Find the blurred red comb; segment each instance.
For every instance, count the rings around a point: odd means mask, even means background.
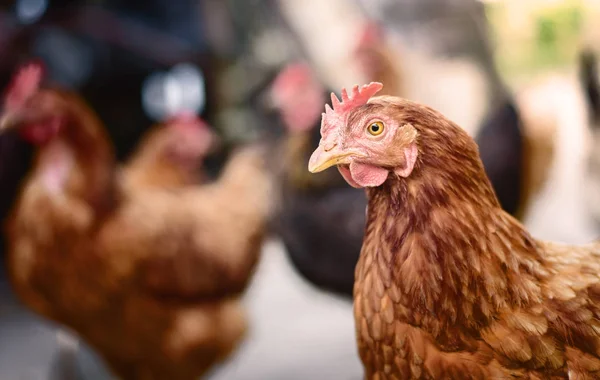
[[[41,60],[35,60],[23,65],[16,73],[13,78],[11,83],[8,87],[5,97],[5,106],[8,108],[15,107],[19,107],[39,89],[44,76],[44,66]]]
[[[333,92],[331,95],[332,104],[333,108],[326,104],[325,111],[322,115],[322,119],[321,136],[325,135],[329,131],[334,128],[345,123],[349,112],[354,109],[367,103],[369,99],[382,89],[383,85],[378,82],[372,82],[359,88],[359,85],[354,86],[350,95],[349,96],[346,89],[342,89],[341,94],[341,102]]]
[[[292,63],[286,66],[276,77],[273,84],[273,91],[276,95],[290,88],[306,82],[312,78],[312,70],[309,65],[303,62],[298,62],[296,63]]]
[[[359,37],[358,41],[357,50],[367,48],[373,45],[380,43],[383,39],[384,34],[382,27],[378,23],[374,22],[368,22],[363,28]]]
[[[195,114],[191,112],[181,112],[168,119],[165,123],[166,127],[180,128],[184,129],[193,128],[204,128],[209,129],[208,124],[201,118]]]

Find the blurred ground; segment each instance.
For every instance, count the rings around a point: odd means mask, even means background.
[[[329,379],[352,380],[361,378],[362,370],[356,354],[351,303],[317,291],[294,273],[279,243],[271,240],[265,247],[263,259],[254,282],[245,297],[251,317],[252,329],[248,338],[233,359],[210,375],[211,380]],[[598,236],[587,218],[582,193],[584,142],[587,131],[581,96],[573,74],[556,80],[554,92],[560,108],[560,126],[558,134],[558,149],[549,182],[536,201],[525,222],[536,237],[572,243],[586,242]],[[52,373],[57,364],[57,344],[53,329],[18,306],[9,291],[6,283],[0,283],[0,380],[26,380],[66,379],[64,375],[52,378]],[[88,352],[79,352],[76,363],[86,373],[77,379],[107,379],[106,372],[95,366]]]

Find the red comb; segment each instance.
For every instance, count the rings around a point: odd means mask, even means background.
[[[372,45],[379,43],[383,38],[383,31],[380,25],[374,22],[368,22],[364,27],[361,33],[358,41],[357,50],[358,50],[370,47]]]
[[[309,65],[303,62],[289,64],[276,77],[273,84],[273,92],[276,94],[282,93],[281,92],[307,82],[312,79],[312,71]]]
[[[44,76],[44,67],[41,61],[32,61],[20,68],[14,76],[11,83],[8,88],[5,98],[5,106],[8,108],[19,107],[39,89]]]
[[[358,85],[354,86],[350,95],[349,96],[346,89],[342,89],[341,96],[341,102],[333,92],[331,95],[333,109],[326,103],[325,111],[322,115],[321,135],[323,136],[337,126],[345,124],[349,112],[358,107],[367,103],[369,99],[382,89],[383,85],[378,82],[372,82],[363,86],[360,89]]]

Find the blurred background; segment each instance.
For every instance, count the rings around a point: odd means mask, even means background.
[[[0,84],[4,89],[17,65],[35,56],[44,60],[52,82],[75,91],[88,101],[106,124],[120,160],[126,160],[148,127],[181,109],[200,114],[222,139],[221,149],[205,160],[210,176],[217,176],[233,148],[268,136],[278,136],[286,133],[271,92],[277,77],[288,64],[300,61],[308,65],[323,93],[371,80],[382,80],[388,92],[422,102],[440,110],[479,140],[487,171],[511,161],[517,177],[502,177],[494,185],[498,193],[506,183],[516,189],[503,204],[522,219],[535,237],[578,244],[598,237],[600,230],[600,88],[595,55],[600,49],[600,1],[594,0],[245,0],[88,0],[21,0],[0,2]],[[209,379],[267,380],[272,379],[361,379],[362,369],[356,353],[351,300],[317,287],[298,272],[298,261],[286,254],[286,247],[276,235],[265,245],[259,267],[243,300],[250,314],[250,334],[232,357],[205,377]],[[110,379],[98,356],[83,343],[71,353],[59,344],[54,325],[40,319],[18,304],[2,270],[0,309],[0,380],[35,379]],[[1,176],[0,212],[5,216],[13,203],[15,190],[8,191],[10,178]],[[516,132],[505,127],[506,104],[519,120]],[[2,165],[28,158],[10,156]],[[307,107],[300,100],[289,107]],[[323,98],[316,116],[328,99]],[[299,165],[306,168],[305,156]]]

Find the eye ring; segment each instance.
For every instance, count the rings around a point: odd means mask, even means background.
[[[376,121],[370,123],[367,128],[367,132],[371,135],[374,136],[378,136],[382,134],[385,128],[384,123],[380,121]]]

